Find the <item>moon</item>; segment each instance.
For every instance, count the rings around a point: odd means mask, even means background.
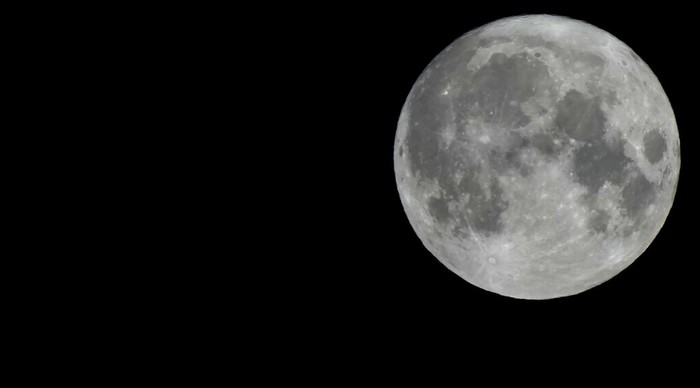
[[[444,49],[426,68],[412,87],[400,114],[394,147],[394,170],[400,198],[409,222],[426,248],[449,269],[475,286],[501,295],[523,299],[549,299],[577,294],[611,279],[643,253],[661,229],[672,206],[680,171],[680,142],[673,110],[661,85],[647,64],[621,41],[605,31],[582,21],[551,15],[532,15],[502,19],[468,32]]]

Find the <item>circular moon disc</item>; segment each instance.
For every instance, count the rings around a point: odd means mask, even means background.
[[[648,66],[626,45],[603,30],[586,23],[562,17],[535,15],[502,19],[464,34],[439,54],[422,73],[411,90],[400,115],[394,149],[395,176],[405,213],[422,242],[443,264],[470,283],[498,294],[525,299],[546,299],[576,294],[611,279],[641,255],[659,232],[672,206],[680,168],[679,136],[672,108],[662,87]]]

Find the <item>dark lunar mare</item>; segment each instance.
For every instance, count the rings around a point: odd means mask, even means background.
[[[576,181],[587,188],[586,198],[592,202],[606,181],[623,187],[621,206],[636,227],[642,222],[643,211],[657,198],[654,186],[643,174],[633,160],[626,156],[624,151],[625,141],[617,138],[606,141],[604,135],[607,122],[605,114],[601,107],[600,97],[587,97],[577,90],[570,90],[558,104],[558,111],[554,123],[555,135],[565,134],[569,138],[577,140],[580,144],[573,152],[573,171]],[[599,209],[594,211],[588,223],[591,229],[598,232],[606,231],[610,216]]]
[[[460,38],[450,50],[446,50],[436,57],[428,67],[431,71],[424,72],[416,85],[408,105],[408,128],[405,141],[409,168],[413,175],[422,179],[437,179],[441,185],[445,184],[445,173],[450,169],[453,162],[449,156],[444,155],[450,153],[440,149],[440,143],[441,133],[452,120],[449,113],[451,108],[449,99],[442,98],[441,94],[454,78],[459,79],[466,71],[464,65],[469,62],[475,53],[477,48],[470,38]]]
[[[497,104],[503,105],[509,93],[515,98],[530,98],[525,89],[532,88],[525,82],[517,82],[508,76],[512,71],[526,78],[530,77],[526,70],[518,69],[521,58],[511,59],[501,54],[492,58],[488,65],[481,68],[478,78],[464,66],[474,54],[476,49],[472,39],[462,39],[456,43],[453,49],[443,53],[433,62],[441,66],[430,65],[431,71],[426,73],[410,102],[409,111],[408,130],[405,143],[409,159],[409,167],[413,175],[423,180],[435,180],[443,191],[442,195],[429,199],[428,210],[435,220],[445,225],[450,218],[448,202],[469,197],[466,207],[467,213],[457,221],[462,230],[472,229],[482,234],[499,233],[503,227],[500,216],[508,204],[503,198],[503,191],[495,177],[490,180],[487,187],[482,187],[479,180],[482,164],[462,154],[458,144],[449,144],[445,150],[441,145],[442,133],[448,125],[453,125],[451,114],[457,104],[457,123],[464,112],[461,108]],[[442,93],[454,79],[461,80],[468,79],[484,83],[478,87],[473,86],[468,90],[454,90],[455,97],[445,98]],[[506,103],[505,114],[498,116],[524,124],[530,120],[520,111],[514,110]],[[458,171],[463,173],[461,180],[457,181]],[[469,82],[461,82],[456,86],[469,85]]]
[[[493,124],[495,130],[509,131],[529,124],[531,120],[521,109],[520,103],[528,100],[535,95],[539,80],[550,77],[545,64],[525,53],[521,53],[508,56],[502,53],[495,53],[490,58],[487,64],[478,69],[472,79],[456,98],[461,109],[456,112],[458,120],[464,120],[477,118],[488,124]],[[511,105],[512,100],[515,104]]]
[[[654,129],[646,134],[644,138],[644,152],[647,159],[650,163],[655,164],[659,162],[663,157],[667,150],[667,146],[665,138],[662,136],[658,130]]]

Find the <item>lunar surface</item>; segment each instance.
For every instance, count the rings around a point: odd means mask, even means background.
[[[454,41],[431,62],[413,86],[400,115],[394,149],[394,168],[401,201],[412,227],[427,249],[451,270],[473,285],[502,295],[526,299],[548,299],[580,293],[614,277],[644,252],[661,228],[672,206],[680,168],[680,147],[677,127],[670,103],[654,73],[628,46],[603,30],[583,22],[562,17],[536,15],[502,19],[472,31]]]

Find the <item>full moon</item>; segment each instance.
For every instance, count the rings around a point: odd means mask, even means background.
[[[625,44],[607,32],[584,22],[557,16],[533,15],[502,19],[466,33],[443,50],[424,70],[408,95],[399,118],[394,148],[394,168],[400,199],[412,227],[427,249],[446,267],[473,285],[506,296],[524,299],[548,299],[576,294],[605,282],[623,270],[645,251],[662,227],[674,201],[680,167],[680,142],[673,110],[662,87],[648,65]]]

